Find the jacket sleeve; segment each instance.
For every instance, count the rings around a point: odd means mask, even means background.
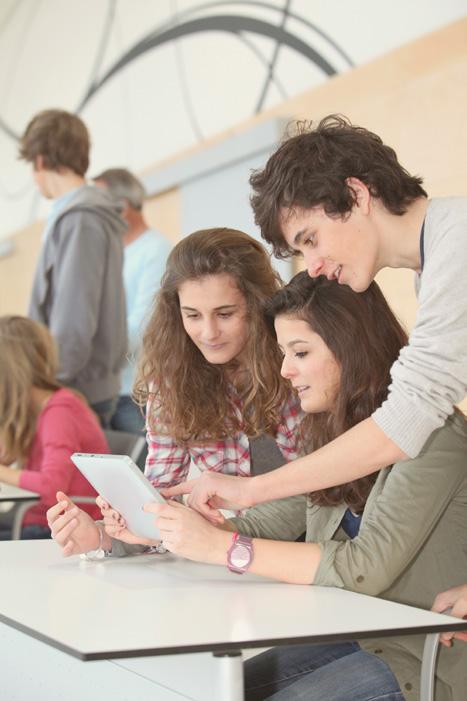
[[[60,223],[55,271],[53,304],[50,311],[49,328],[57,343],[59,350],[60,368],[58,378],[66,384],[73,380],[82,368],[86,366],[92,349],[92,340],[96,332],[107,252],[106,234],[100,229],[98,217],[86,211],[68,212]]]
[[[410,457],[416,457],[433,431],[443,425],[447,417],[452,414],[454,405],[463,399],[467,391],[467,295],[466,278],[467,256],[467,218],[447,226],[427,257],[421,280],[416,321],[410,336],[408,345],[401,350],[399,357],[391,369],[391,382],[388,398],[373,415],[373,419],[386,435]]]
[[[248,510],[243,516],[232,518],[231,522],[240,533],[252,537],[285,541],[295,541],[306,529],[306,497],[300,495],[258,505]]]
[[[21,474],[20,481],[20,487],[39,493],[43,503],[49,507],[56,503],[56,494],[58,490],[68,493],[72,478],[76,468],[70,460],[70,455],[77,450],[75,417],[67,407],[61,406],[48,408],[42,424],[41,432],[38,437],[42,446],[42,460],[40,465],[34,470],[23,469]]]
[[[380,474],[374,490],[383,482],[382,488],[370,505],[371,495],[364,513],[359,533],[353,540],[320,542],[322,556],[313,584],[342,587],[361,593],[377,596],[389,588],[417,555],[465,479],[465,459],[467,448],[465,429],[454,430],[451,419],[446,426],[436,431],[428,441],[423,452],[416,459],[403,461]]]
[[[132,555],[137,555],[144,554],[148,550],[148,546],[136,544],[128,544],[114,538],[111,538],[111,556],[116,558],[120,557],[124,557]]]

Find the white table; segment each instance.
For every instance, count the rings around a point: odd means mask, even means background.
[[[91,562],[75,558],[63,559],[57,545],[50,541],[0,542],[0,657],[2,664],[0,683],[3,698],[23,700],[32,696],[62,701],[65,687],[68,701],[76,701],[88,694],[102,701],[127,699],[169,701],[191,698],[197,701],[235,701],[243,698],[241,649],[293,643],[342,641],[360,638],[467,628],[467,622],[338,589],[280,584],[251,575],[237,576],[222,568],[193,563],[165,554]]]
[[[34,503],[38,501],[40,497],[37,493],[4,483],[0,481],[0,502],[12,502],[14,505],[14,514],[12,528],[12,540],[19,540],[21,533],[21,527],[22,521],[25,511]]]

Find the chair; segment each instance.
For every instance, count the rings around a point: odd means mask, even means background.
[[[420,695],[420,701],[434,701],[435,683],[436,662],[438,651],[440,635],[438,632],[426,635],[423,653],[421,672]],[[442,613],[450,613],[450,610],[449,610]]]
[[[146,443],[145,438],[140,435],[127,432],[111,430],[104,430],[104,432],[111,454],[119,454],[128,455],[136,464],[141,455]],[[16,540],[20,539],[24,516],[31,504],[25,503],[18,506],[13,519],[11,540]],[[89,496],[84,496],[74,495],[69,497],[77,504],[95,504],[95,497]]]
[[[127,455],[137,464],[146,443],[145,439],[142,435],[121,431],[106,429],[104,432],[106,438],[110,449],[110,453],[113,454]]]

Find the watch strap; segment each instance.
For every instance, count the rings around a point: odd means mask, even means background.
[[[237,532],[234,532],[232,539],[232,543],[227,553],[227,566],[230,571],[239,574],[244,574],[250,566],[253,559],[253,549],[252,538],[241,535]]]

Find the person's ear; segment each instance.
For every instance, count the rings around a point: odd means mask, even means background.
[[[366,184],[359,179],[355,177],[348,177],[346,181],[347,186],[351,189],[354,195],[356,206],[365,214],[369,213],[370,208],[371,194]]]

